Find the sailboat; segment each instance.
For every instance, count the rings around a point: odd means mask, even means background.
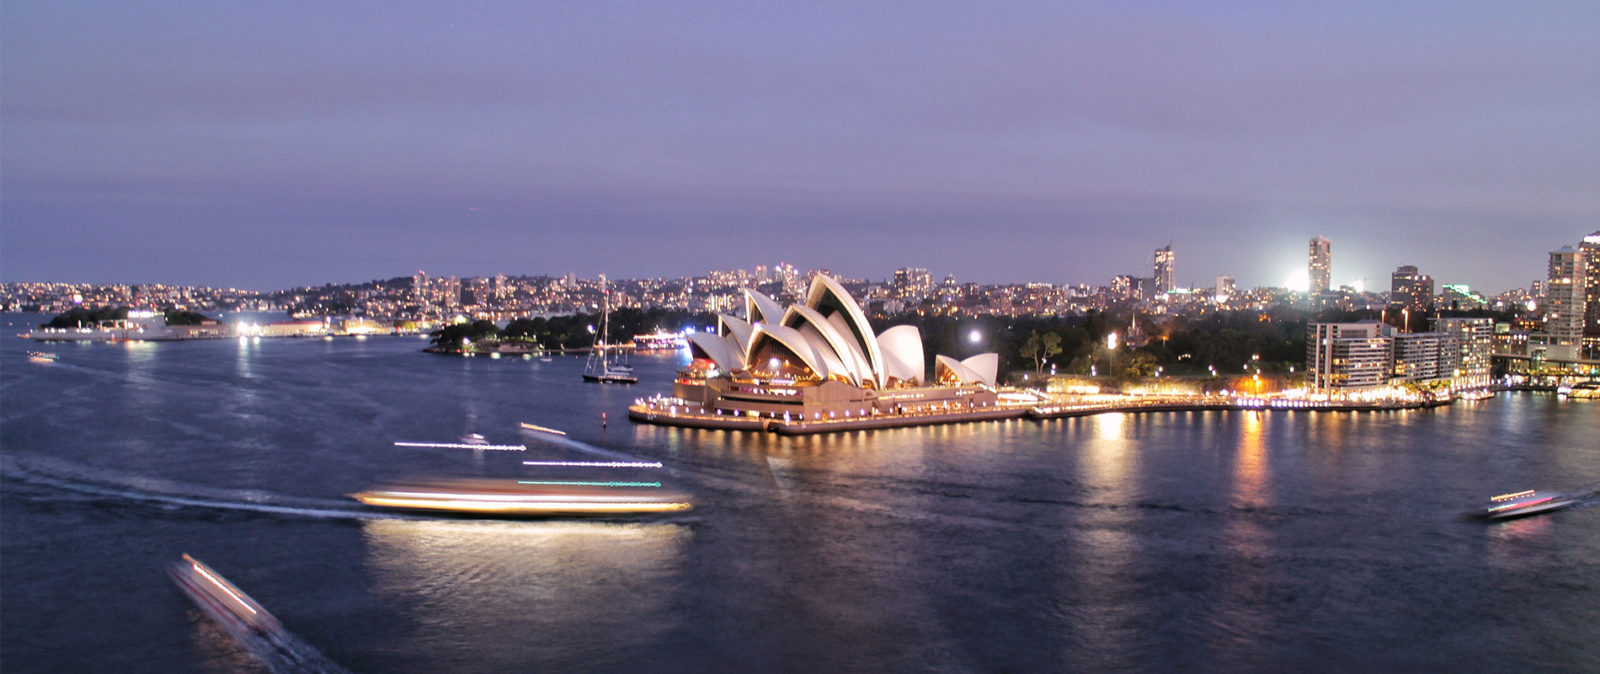
[[[597,334],[597,340],[589,355],[583,375],[584,381],[627,384],[637,383],[638,379],[631,372],[631,368],[611,362],[609,351],[606,340],[609,318],[609,292],[605,276],[601,275],[603,302],[601,327]]]

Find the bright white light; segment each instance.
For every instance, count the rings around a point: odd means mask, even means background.
[[[1365,279],[1358,279],[1351,284],[1354,289],[1357,293],[1365,293]]]
[[[975,344],[979,343],[982,337],[980,331],[974,328],[969,334],[969,341]]]
[[[1118,336],[1116,332],[1112,332],[1107,335],[1107,348],[1110,350],[1114,350],[1117,348]]]
[[[1292,291],[1304,292],[1308,290],[1310,283],[1309,274],[1306,269],[1300,269],[1291,273],[1285,282],[1285,287]]]

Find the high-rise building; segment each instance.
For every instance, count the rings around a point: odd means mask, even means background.
[[[1175,254],[1170,244],[1154,251],[1154,268],[1155,290],[1156,294],[1167,293],[1176,288],[1174,281],[1174,270]]]
[[[1542,347],[1545,357],[1554,360],[1577,360],[1581,354],[1585,312],[1587,284],[1582,254],[1568,245],[1549,254],[1549,270],[1544,299],[1539,305],[1544,314],[1544,329],[1532,338],[1535,353]]]
[[[1314,294],[1326,293],[1330,290],[1331,262],[1331,241],[1324,237],[1319,236],[1311,239],[1309,244],[1308,265],[1309,291]]]
[[[1434,283],[1431,277],[1418,271],[1417,267],[1409,265],[1399,266],[1391,276],[1391,291],[1389,305],[1392,310],[1408,310],[1418,320],[1422,319],[1422,314],[1431,308],[1434,292]],[[1409,331],[1411,326],[1407,325],[1402,328]]]
[[[1600,360],[1600,230],[1585,237],[1579,247],[1584,262],[1586,283],[1585,300],[1586,305],[1583,332],[1583,347],[1584,359]]]
[[[926,269],[920,268],[900,268],[895,271],[892,286],[896,296],[903,299],[918,300],[924,299],[931,295],[933,288],[932,274]]]

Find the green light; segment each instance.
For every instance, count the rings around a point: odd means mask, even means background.
[[[648,487],[657,488],[661,487],[661,482],[637,482],[615,481],[541,481],[519,480],[517,484],[536,485],[569,486],[592,486],[615,487]]]

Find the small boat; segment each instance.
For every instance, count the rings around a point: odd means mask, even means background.
[[[57,354],[30,350],[27,354],[31,362],[42,363],[47,363],[56,362],[59,358]]]
[[[486,437],[477,433],[470,433],[460,436],[458,439],[461,444],[472,445],[486,445],[490,444]]]
[[[255,635],[276,643],[283,637],[284,629],[280,622],[255,600],[203,563],[184,553],[181,561],[173,564],[169,569],[169,574],[180,589],[205,613],[236,638],[245,639]]]
[[[1490,520],[1508,519],[1554,511],[1574,505],[1578,502],[1577,496],[1572,494],[1547,492],[1539,492],[1535,489],[1493,496],[1483,516]]]

